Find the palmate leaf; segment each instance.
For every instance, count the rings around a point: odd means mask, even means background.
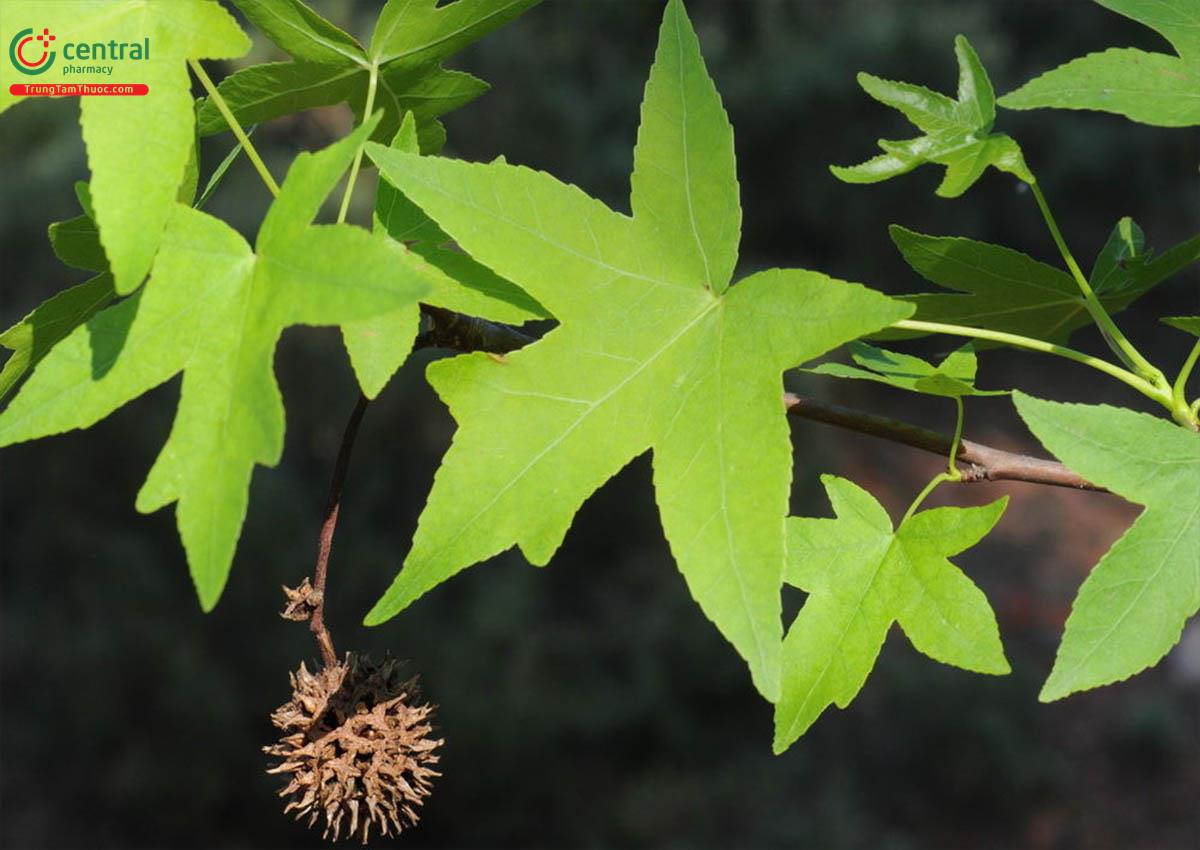
[[[492,321],[518,324],[533,319],[550,317],[543,307],[520,289],[463,253],[447,247],[450,238],[419,208],[381,177],[377,193],[374,225],[377,232],[405,244],[446,276],[434,279],[431,291],[421,300],[425,303]],[[420,322],[419,306],[414,304],[363,321],[343,324],[343,339],[361,387],[368,397],[376,397],[410,353]],[[409,113],[392,143],[394,149],[413,154],[419,153],[416,122]]]
[[[1003,516],[1008,497],[978,508],[943,507],[919,512],[895,529],[885,510],[871,495],[848,480],[829,475],[821,476],[837,519],[789,518],[786,581],[810,594],[784,639],[782,694],[775,711],[775,752],[780,753],[798,739],[831,703],[845,709],[861,689],[876,660],[892,623],[897,622],[919,652],[944,663],[988,675],[1009,673],[994,614],[980,589],[947,559],[977,544]]]
[[[910,309],[874,292],[809,271],[772,269],[728,287],[735,263],[741,218],[731,129],[681,2],[668,3],[643,103],[632,182],[632,218],[547,175],[500,162],[485,165],[410,155],[372,143],[366,148],[388,180],[435,219],[470,255],[523,288],[561,322],[537,343],[501,359],[476,353],[434,363],[428,377],[460,427],[441,466],[403,569],[367,618],[369,624],[385,621],[455,572],[518,544],[532,563],[545,564],[560,544],[582,502],[633,458],[652,448],[658,505],[668,542],[695,599],[749,664],[756,685],[767,698],[777,697],[783,533],[791,471],[788,429],[781,400],[783,371],[906,315]]]
[[[852,358],[862,369],[839,363],[825,363],[805,371],[815,374],[882,383],[904,390],[951,398],[961,398],[967,396],[984,396],[1005,395],[1008,391],[979,389],[974,386],[978,360],[971,342],[952,352],[935,365],[916,356],[890,351],[856,341],[849,344]]]
[[[1001,107],[1017,110],[1049,108],[1095,110],[1118,114],[1139,122],[1167,128],[1200,125],[1200,7],[1195,0],[1095,0],[1101,5],[1155,30],[1175,48],[1177,56],[1131,48],[1114,48],[1077,58],[1039,76],[999,100]]]
[[[1012,249],[960,237],[940,237],[925,235],[894,225],[888,228],[893,241],[913,270],[935,284],[964,294],[920,294],[901,297],[917,307],[916,319],[959,324],[1019,334],[1058,343],[1065,343],[1073,332],[1093,322],[1077,285],[1067,273]],[[1152,288],[1200,258],[1200,234],[1157,256],[1145,250],[1143,232],[1130,218],[1120,219],[1094,264],[1089,282],[1110,315],[1124,310]]]
[[[348,102],[361,120],[372,66],[380,69],[375,107],[384,113],[373,139],[390,141],[407,111],[416,117],[422,152],[437,152],[446,139],[438,117],[472,101],[489,89],[487,84],[468,74],[444,69],[438,63],[523,13],[542,0],[459,0],[439,5],[437,0],[391,0],[382,8],[369,49],[364,48],[352,37],[296,0],[233,0],[249,19],[296,61],[252,66],[225,77],[218,88],[240,123],[259,123],[300,111]],[[224,131],[227,125],[214,104],[206,100],[199,103],[198,122],[202,136]]]
[[[959,67],[957,100],[917,85],[886,80],[866,73],[858,74],[859,83],[871,97],[902,112],[925,135],[905,141],[878,141],[884,153],[859,165],[849,167],[831,166],[830,170],[838,178],[849,183],[876,183],[904,174],[925,163],[936,163],[946,167],[945,177],[935,192],[942,197],[957,197],[970,188],[989,166],[1011,173],[1027,183],[1034,182],[1017,143],[1007,135],[991,133],[995,117],[994,91],[985,70],[967,39],[961,35],[955,38],[955,51]]]
[[[1039,696],[1044,702],[1127,678],[1157,663],[1179,639],[1185,622],[1200,609],[1200,436],[1156,417],[1109,406],[1056,403],[1018,393],[1014,395],[1019,414],[1044,447],[1078,474],[1146,508],[1144,512],[1100,560],[1078,592],[1051,675]]]
[[[225,585],[247,504],[247,491],[254,466],[277,464],[283,442],[283,407],[271,367],[275,345],[283,329],[294,324],[330,325],[359,320],[415,302],[427,289],[431,273],[424,261],[398,244],[348,225],[309,225],[375,121],[320,153],[299,155],[262,224],[254,249],[219,219],[176,203],[148,284],[135,295],[97,314],[53,348],[0,417],[0,446],[89,426],[143,393],[183,371],[182,392],[173,429],[137,498],[137,508],[147,513],[177,501],[177,523],[202,606],[211,610]],[[353,274],[346,273],[346,257],[353,257]]]
[[[214,0],[177,0],[171,3],[148,3],[143,0],[58,0],[53,3],[5,0],[3,36],[6,40],[25,25],[51,29],[59,45],[69,42],[150,42],[149,60],[114,62],[124,82],[147,83],[150,93],[140,97],[80,97],[80,120],[92,175],[90,184],[101,241],[112,269],[117,291],[126,294],[140,285],[150,267],[194,149],[194,113],[186,59],[239,57],[251,44],[231,15]],[[0,112],[18,99],[9,93],[10,83],[30,81],[18,77],[8,61],[0,64]],[[62,75],[63,61],[35,79],[43,83],[80,82],[76,77]]]

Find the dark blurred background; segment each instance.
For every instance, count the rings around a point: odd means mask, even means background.
[[[771,709],[755,695],[744,667],[688,597],[657,524],[646,457],[635,462],[587,503],[553,564],[538,571],[512,552],[460,575],[381,628],[357,625],[399,566],[453,422],[422,379],[427,351],[405,367],[366,415],[331,565],[329,616],[340,649],[389,650],[408,658],[440,709],[444,772],[419,826],[394,844],[412,847],[1200,848],[1200,628],[1160,666],[1126,683],[1045,706],[1035,701],[1079,581],[1138,511],[1118,498],[1016,484],[941,488],[933,503],[979,504],[1010,492],[1014,502],[994,535],[958,561],[991,597],[1014,671],[1003,679],[971,675],[924,659],[895,630],[865,690],[847,711],[830,710],[787,755],[770,755]],[[307,574],[339,434],[357,392],[336,332],[303,328],[286,333],[275,363],[288,408],[287,450],[278,469],[258,469],[232,579],[215,613],[199,613],[170,511],[139,517],[132,499],[168,432],[179,386],[175,380],[89,430],[4,450],[2,464],[0,842],[9,847],[319,847],[320,839],[281,815],[260,747],[273,737],[267,713],[288,696],[287,671],[316,653],[306,628],[279,619],[280,585]],[[890,245],[886,224],[1005,243],[1055,263],[1054,249],[1028,193],[995,171],[955,202],[933,197],[941,169],[930,167],[873,188],[838,184],[825,166],[866,159],[877,137],[904,138],[908,125],[856,88],[858,70],[954,90],[953,35],[970,37],[1001,93],[1068,58],[1115,44],[1166,49],[1156,34],[1087,2],[689,0],[704,50],[735,127],[745,220],[741,273],[774,264],[814,268],[896,293],[924,288]],[[492,81],[494,91],[448,120],[451,154],[478,160],[496,156],[550,171],[625,210],[638,107],[663,5],[659,0],[551,0],[450,63]],[[1133,215],[1160,249],[1200,228],[1196,129],[1158,130],[1099,113],[1001,112],[999,126],[1019,139],[1085,269],[1120,215]],[[56,263],[44,236],[47,222],[76,214],[71,182],[87,175],[73,102],[28,102],[0,120],[1,325],[82,277]],[[816,475],[829,470],[854,478],[899,512],[940,463],[936,458],[807,422],[795,422],[796,513],[828,514]],[[981,384],[1138,407],[1140,397],[1071,364],[1000,351],[983,359]],[[1119,321],[1152,358],[1174,370],[1190,343],[1154,318],[1198,311],[1200,283],[1194,266]],[[951,406],[878,387],[788,377],[801,392],[948,429]],[[277,176],[299,150],[321,147],[349,128],[348,113],[331,109],[261,126],[255,137]],[[242,158],[209,209],[252,234],[268,200],[260,182]],[[967,436],[1012,448],[1037,450],[1004,398],[969,403]],[[333,0],[313,5],[364,39],[379,4]],[[205,175],[231,146],[229,135],[205,141]],[[369,221],[369,182],[356,196],[355,221]],[[278,57],[258,32],[250,63]],[[1097,335],[1084,331],[1075,344],[1099,352]],[[935,339],[915,347],[934,354],[951,346]]]

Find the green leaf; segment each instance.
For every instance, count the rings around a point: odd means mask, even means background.
[[[272,371],[274,348],[283,329],[296,324],[333,325],[364,319],[412,303],[428,290],[426,264],[401,246],[348,225],[309,225],[314,214],[346,169],[373,122],[322,152],[298,156],[262,225],[254,249],[222,221],[178,203],[175,207],[148,284],[132,297],[99,313],[51,350],[0,418],[0,446],[88,426],[150,389],[183,371],[181,401],[171,434],[137,498],[137,509],[148,512],[177,501],[177,523],[202,606],[211,610],[225,585],[246,508],[248,487],[254,466],[277,464],[283,444],[283,406]],[[346,257],[354,257],[352,274],[347,272]]]
[[[375,231],[406,245],[444,275],[434,279],[432,291],[422,300],[426,303],[496,322],[523,323],[531,319],[550,317],[544,308],[513,284],[460,251],[446,247],[451,239],[426,214],[382,177],[376,194]],[[374,399],[408,356],[419,327],[420,315],[417,305],[410,305],[391,313],[343,326],[343,339],[363,392]],[[409,113],[392,143],[392,149],[418,154],[418,132],[414,117]]]
[[[917,306],[916,319],[978,327],[1018,334],[1064,344],[1073,331],[1092,323],[1076,282],[1066,273],[1010,248],[959,237],[939,237],[920,234],[895,225],[888,228],[893,241],[913,270],[934,284],[966,294],[923,294],[902,297]],[[1091,286],[1110,314],[1119,313],[1159,283],[1200,257],[1200,235],[1182,243],[1156,258],[1142,251],[1142,232],[1130,218],[1120,220],[1097,260],[1091,276]]]
[[[40,305],[21,320],[0,334],[0,345],[12,351],[0,373],[0,399],[5,398],[27,371],[35,366],[56,344],[115,298],[112,277],[105,273],[61,292]]]
[[[75,189],[83,214],[67,220],[50,224],[48,228],[48,237],[55,255],[66,265],[84,270],[100,272],[109,270],[108,261],[100,241],[99,233],[94,221],[94,213],[88,184],[83,181],[76,181]]]
[[[867,492],[846,479],[827,475],[821,477],[837,519],[789,518],[787,533],[788,565],[784,580],[809,594],[784,640],[782,694],[775,711],[775,753],[783,752],[807,730],[831,703],[844,709],[860,691],[875,662],[893,622],[897,622],[918,651],[942,663],[985,674],[1009,673],[994,615],[982,591],[948,559],[978,543],[996,524],[1006,509],[1007,497],[977,508],[937,508],[916,513],[895,530],[884,508]]]
[[[260,123],[300,111],[348,102],[361,120],[372,67],[379,69],[375,107],[383,110],[383,118],[372,138],[390,141],[406,111],[417,116],[422,153],[435,153],[444,143],[444,130],[437,118],[474,100],[488,89],[488,84],[468,74],[445,70],[438,63],[523,13],[541,0],[465,0],[437,5],[437,0],[392,0],[381,10],[369,56],[348,35],[306,9],[298,0],[235,0],[250,20],[298,61],[251,66],[226,77],[217,88],[240,123]],[[198,110],[200,133],[207,136],[226,130],[225,120],[210,100],[201,101]]]
[[[390,65],[412,68],[435,63],[473,43],[538,4],[542,0],[458,0],[448,3],[437,0],[388,0],[380,14],[368,50],[369,58],[379,66]]]
[[[1175,328],[1200,337],[1200,317],[1187,317],[1179,316],[1177,317],[1165,317],[1161,319],[1163,323]]]
[[[143,97],[80,97],[81,125],[92,175],[90,184],[100,236],[120,294],[128,293],[140,285],[150,267],[176,200],[195,141],[193,103],[186,59],[237,57],[249,50],[250,42],[230,14],[213,0],[177,0],[171,3],[147,3],[142,0],[61,0],[53,3],[5,0],[5,21],[32,21],[51,30],[60,41],[150,43],[149,58],[141,61],[115,60],[122,81],[147,83],[150,93]],[[15,99],[7,93],[15,74],[9,62],[0,63],[0,111]],[[75,77],[62,75],[66,62],[59,62],[37,80],[46,83],[79,82]]]
[[[862,369],[838,363],[827,363],[805,370],[811,373],[843,378],[874,381],[910,391],[952,398],[1005,395],[1007,391],[978,390],[974,385],[977,365],[973,344],[969,343],[952,352],[936,365],[915,356],[886,350],[856,341],[849,344],[853,359]]]
[[[985,70],[967,39],[960,35],[955,38],[955,50],[959,68],[959,81],[956,101],[918,85],[886,80],[861,72],[858,77],[860,84],[871,97],[902,112],[925,135],[905,141],[878,141],[884,153],[859,165],[850,167],[831,166],[830,170],[838,178],[849,183],[877,183],[908,172],[924,163],[936,163],[946,167],[945,177],[935,193],[943,197],[957,197],[973,185],[989,165],[1012,174],[1028,183],[1034,182],[1017,143],[1007,135],[991,133],[995,115],[994,93]]]
[[[682,3],[667,5],[646,97],[665,108],[644,110],[634,170],[638,177],[632,219],[543,173],[498,162],[482,165],[407,154],[375,144],[366,147],[384,176],[435,219],[469,254],[537,299],[561,324],[535,344],[500,359],[477,353],[431,364],[429,378],[460,426],[441,466],[403,570],[366,619],[370,624],[385,621],[452,574],[517,544],[533,564],[547,563],[584,500],[629,461],[652,447],[658,505],[669,543],[696,601],[748,662],[756,685],[769,699],[777,695],[783,531],[791,476],[790,443],[781,396],[781,372],[904,316],[910,309],[871,291],[809,271],[773,270],[751,276],[725,292],[733,262],[723,240],[737,227],[738,212],[727,207],[733,187],[701,185],[694,180],[733,181],[733,145],[725,143],[728,123],[707,73]],[[695,150],[699,171],[681,186],[677,184],[679,159]],[[685,229],[722,238],[674,243]]]
[[[234,4],[272,41],[296,59],[311,63],[335,65],[366,64],[366,56],[360,44],[351,36],[298,0],[233,0]]]
[[[1195,0],[1096,0],[1103,6],[1156,30],[1176,49],[1178,56],[1129,48],[1114,48],[1077,58],[1039,76],[999,100],[1005,108],[1021,110],[1049,107],[1053,108],[1095,110],[1118,114],[1145,124],[1168,127],[1200,125],[1200,17]]]
[[[1063,463],[1087,479],[1145,507],[1145,511],[1101,559],[1082,586],[1075,601],[1052,672],[1039,697],[1049,702],[1083,690],[1123,680],[1158,662],[1179,639],[1184,623],[1200,609],[1200,436],[1161,419],[1121,408],[1049,402],[1017,392],[1014,396],[1019,413],[1039,441]]]

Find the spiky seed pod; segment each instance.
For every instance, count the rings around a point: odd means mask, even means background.
[[[288,799],[284,809],[312,827],[323,818],[325,839],[359,835],[365,845],[374,827],[380,835],[397,834],[419,821],[417,810],[431,791],[432,779],[440,775],[433,767],[439,760],[436,750],[444,741],[431,737],[434,706],[420,701],[416,678],[406,680],[401,676],[402,663],[386,656],[381,662],[351,653],[342,664],[310,673],[304,664],[290,676],[294,696],[271,714],[272,723],[283,732],[281,739],[263,750],[280,761],[266,772],[291,777],[278,796]]]

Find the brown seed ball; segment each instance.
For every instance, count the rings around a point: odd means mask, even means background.
[[[431,738],[434,706],[421,702],[416,677],[406,680],[401,676],[402,662],[386,657],[380,662],[350,652],[343,663],[311,673],[303,663],[291,676],[293,698],[272,713],[272,723],[283,732],[280,740],[263,750],[280,761],[266,772],[286,775],[291,779],[278,795],[288,800],[283,810],[312,826],[324,819],[323,837],[334,840],[358,835],[365,845],[374,827],[379,835],[397,834],[418,822],[417,809],[429,795],[442,740]]]

